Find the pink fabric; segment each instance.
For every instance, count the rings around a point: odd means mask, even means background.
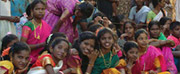
[[[36,32],[35,34],[36,34],[37,37],[39,33],[40,37],[40,39],[36,39],[34,36],[34,31],[30,32],[29,33],[28,40],[26,41],[28,45],[29,44],[30,45],[37,44],[45,42],[47,37],[49,36],[51,31],[51,27],[44,21],[42,19],[42,25],[41,30],[39,25],[36,29],[35,28]],[[30,57],[32,60],[31,64],[32,63],[34,63],[37,59],[39,55],[39,53],[44,47],[37,49],[31,51],[30,56]]]
[[[32,32],[31,28],[27,26],[23,26],[22,30],[27,30],[25,31],[31,33]],[[22,32],[22,37],[28,38],[29,36],[29,34],[24,32]]]
[[[117,54],[119,58],[122,57],[122,51],[120,49],[117,53]]]
[[[177,74],[177,69],[174,62],[174,58],[170,47],[162,47],[161,49],[159,48],[158,49],[159,51],[162,52],[163,55],[166,62],[167,70],[169,70],[171,72],[171,74]],[[162,49],[162,50],[161,50]]]
[[[171,48],[174,48],[179,45],[180,45],[180,37],[179,39],[175,37],[172,35],[170,35],[170,37],[169,35],[167,39],[172,40],[175,42],[175,46]]]
[[[76,3],[80,1],[76,0],[48,0],[47,3],[47,7],[46,12],[44,18],[45,21],[53,28],[54,26],[60,18],[62,14],[65,10],[66,9],[68,9],[70,13],[69,15],[70,15],[64,22],[61,27],[59,31],[60,32],[62,32],[66,34],[70,42],[73,43],[73,40],[78,37],[78,35],[77,28],[74,32],[73,29],[72,21],[73,23],[72,15],[75,13],[73,13],[75,6]]]
[[[157,58],[158,57],[160,61],[161,70],[164,71],[168,70],[166,68],[166,64],[163,56],[161,52],[157,51],[159,50],[153,46],[149,46],[146,53],[141,56],[140,57],[137,61],[135,65],[132,69],[132,73],[135,74],[141,74],[141,71],[145,71],[156,70],[154,63],[156,57]]]

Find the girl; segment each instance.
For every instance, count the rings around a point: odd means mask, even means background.
[[[57,0],[59,1],[55,0],[47,0],[47,6],[46,13],[44,17],[45,21],[53,28],[54,28],[52,32],[54,33],[57,32],[62,32],[66,34],[70,42],[73,43],[73,40],[78,37],[78,33],[76,27],[77,22],[79,22],[82,18],[85,19],[89,17],[93,11],[93,7],[90,3],[84,2],[78,4],[79,1],[77,0]],[[72,20],[72,17],[74,14],[75,16],[74,20]]]
[[[94,66],[91,74],[110,74],[108,73],[114,74],[112,73],[116,74],[120,74],[120,72],[115,68],[118,64],[119,62],[119,58],[118,56],[116,51],[115,53],[115,49],[113,49],[115,42],[115,38],[113,33],[112,30],[111,30],[108,28],[104,28],[100,30],[99,31],[97,34],[97,38],[99,42],[100,46],[99,49],[100,53],[98,58],[96,60],[94,64]]]
[[[30,46],[31,50],[30,58],[32,58],[32,60],[31,64],[33,64],[37,58],[39,54],[39,53],[43,48],[45,45],[45,41],[46,39],[49,35],[51,31],[51,27],[44,21],[41,19],[44,17],[45,11],[45,3],[43,1],[39,0],[35,0],[31,5],[31,10],[33,15],[33,19],[30,21],[24,24],[22,31],[22,35],[21,40],[23,42],[25,42]]]
[[[144,5],[145,0],[135,0],[137,6],[132,7],[130,11],[129,18],[130,19],[134,21],[138,24],[142,24],[146,23],[146,18],[148,13],[151,9],[148,7]]]
[[[76,48],[77,49],[79,54],[76,56],[72,55],[68,57],[64,60],[65,63],[63,67],[65,68],[61,70],[63,70],[69,67],[76,68],[77,68],[77,74],[91,74],[91,71],[94,65],[94,63],[99,53],[98,52],[96,48],[97,42],[95,34],[91,32],[87,31],[84,32],[83,32],[79,35],[79,39],[74,43],[73,48]]]
[[[30,63],[29,59],[30,49],[27,44],[26,44],[22,42],[17,42],[11,47],[10,52],[10,53],[9,57],[10,55],[10,60],[0,61],[0,68],[1,68],[0,70],[1,74],[26,74],[25,71],[27,70]]]
[[[150,21],[159,21],[162,17],[167,15],[167,12],[163,9],[165,5],[165,0],[152,0],[152,3],[154,7],[154,10],[153,10],[149,12],[148,11],[147,17],[147,21],[146,19],[148,25]]]
[[[162,54],[162,53],[159,52],[158,49],[153,46],[149,46],[148,43],[148,33],[143,29],[138,30],[135,34],[135,39],[139,46],[139,53],[138,55],[140,56],[134,67],[132,69],[132,73],[134,74],[138,74],[151,73],[149,74],[153,73],[157,73],[166,71],[166,66],[164,58]]]
[[[45,74],[43,73],[50,74],[57,74],[62,66],[63,64],[62,60],[63,60],[68,53],[70,48],[69,42],[65,39],[60,38],[56,38],[50,45],[50,54],[46,54],[39,56],[39,57],[35,63],[34,65],[33,63],[33,65],[28,73],[29,74],[38,74],[40,73],[43,74],[41,73]],[[65,70],[64,73],[66,73],[68,71],[72,71],[72,69],[68,69],[70,70]]]
[[[124,45],[124,49],[123,47],[124,51],[125,59],[121,59],[119,64],[122,65],[119,67],[120,69],[121,74],[132,74],[132,68],[134,65],[134,64],[138,57],[138,49],[139,51],[138,45],[134,42],[126,42]]]
[[[162,29],[161,29],[164,35],[167,37],[170,35],[170,31],[169,28],[172,21],[170,18],[166,17],[162,17],[159,22],[161,26]]]
[[[174,42],[171,40],[167,40],[165,36],[164,37],[163,33],[160,33],[160,27],[157,22],[151,21],[148,26],[150,37],[150,39],[159,39],[156,41],[151,42],[148,44],[158,47],[158,49],[163,55],[166,62],[167,68],[167,70],[171,72],[171,74],[177,74],[177,69],[174,63],[174,60],[171,49],[171,48],[169,47],[174,46]]]
[[[12,34],[10,34],[6,35],[2,40],[2,44],[1,53],[1,59],[0,60],[9,60],[9,54],[10,48],[14,43],[18,41],[18,37],[16,35]]]

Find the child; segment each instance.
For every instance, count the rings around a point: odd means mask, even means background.
[[[139,53],[138,55],[140,56],[134,67],[132,69],[132,73],[135,74],[142,74],[146,73],[146,72],[151,74],[152,73],[158,73],[166,71],[166,64],[163,56],[161,52],[157,51],[159,50],[153,46],[149,46],[148,43],[148,33],[143,29],[139,29],[135,34],[135,39],[139,46]]]
[[[40,51],[43,50],[44,45],[45,47],[45,42],[46,38],[50,35],[51,29],[51,27],[44,21],[42,19],[44,16],[45,12],[45,8],[46,6],[44,2],[40,0],[34,0],[31,4],[31,10],[33,14],[33,19],[30,21],[24,24],[22,31],[22,35],[21,40],[23,42],[25,42],[30,46],[31,50],[30,58],[32,58],[32,60],[31,64],[33,64],[36,60],[38,58],[39,54]]]
[[[66,57],[69,51],[70,47],[69,42],[65,39],[59,38],[55,38],[57,39],[54,39],[52,43],[50,45],[50,54],[47,54],[49,53],[39,56],[39,57],[33,65],[28,73],[29,74],[37,74],[41,73],[45,74],[43,73],[50,74],[57,74],[61,68],[63,64],[62,60]],[[68,71],[72,71],[72,69],[68,69],[70,70],[66,70],[66,72]],[[40,71],[39,69],[40,67]]]
[[[27,70],[30,63],[29,58],[30,51],[31,51],[27,44],[26,44],[22,42],[17,42],[11,47],[10,52],[10,53],[9,57],[10,55],[10,60],[8,60],[0,61],[0,68],[1,68],[0,70],[1,74],[26,74],[25,71]]]
[[[113,33],[112,30],[111,30],[108,28],[102,28],[97,34],[97,38],[99,42],[99,47],[100,45],[99,49],[100,53],[98,58],[96,60],[94,64],[93,71],[92,69],[92,74],[110,74],[108,73],[114,74],[112,73],[116,74],[120,74],[120,72],[115,68],[118,64],[119,62],[119,58],[117,54],[117,53],[113,47],[114,47],[115,42],[115,38]]]
[[[2,44],[1,53],[1,60],[9,60],[9,54],[10,48],[14,43],[19,41],[16,35],[12,34],[10,34],[6,35],[2,40]]]
[[[145,24],[146,22],[147,15],[148,13],[151,9],[148,7],[144,5],[145,0],[135,0],[137,6],[132,7],[129,15],[129,19],[133,20],[134,21],[138,24]]]
[[[170,35],[170,32],[169,28],[172,21],[170,18],[166,17],[162,17],[159,22],[161,26],[161,29],[164,35],[167,37]]]
[[[127,42],[124,44],[124,48],[122,49],[124,49],[124,53],[125,59],[121,59],[119,64],[122,66],[118,67],[121,69],[119,69],[121,73],[122,74],[132,74],[132,68],[134,65],[134,64],[138,57],[138,49],[139,51],[138,45],[134,42]]]

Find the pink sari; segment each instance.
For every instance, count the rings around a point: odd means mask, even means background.
[[[65,21],[64,19],[64,22],[59,30],[59,32],[62,32],[66,34],[70,42],[73,43],[73,40],[78,37],[78,33],[76,28],[74,32],[73,27],[72,21],[73,23],[73,19],[72,17],[74,13],[73,13],[76,3],[80,1],[76,0],[48,0],[47,3],[47,7],[46,12],[44,18],[45,21],[53,28],[60,18],[62,14],[65,10],[66,9],[68,9],[70,13],[68,19],[67,17]]]
[[[30,45],[38,44],[41,43],[45,42],[47,37],[49,36],[51,32],[51,28],[46,22],[42,20],[42,26],[40,27],[39,25],[38,27],[34,29],[33,26],[34,25],[30,22],[25,23],[24,27],[23,25],[23,30],[27,30],[26,31],[23,31],[22,33],[22,37],[28,38],[27,39],[26,43]],[[30,56],[30,57],[32,60],[31,64],[32,63],[34,63],[37,59],[39,55],[39,52],[43,50],[44,47],[40,47],[42,48],[36,49],[31,51]],[[39,34],[40,38],[40,39],[35,38],[34,34],[35,35],[36,33],[36,38]],[[27,31],[29,32],[27,35]]]
[[[175,42],[175,46],[171,48],[174,48],[179,45],[180,45],[180,37],[179,39],[175,37],[172,35],[170,35],[170,37],[169,35],[167,39],[172,40]]]
[[[141,74],[141,71],[145,71],[156,70],[154,63],[156,57],[157,58],[158,56],[160,63],[161,71],[164,72],[162,71],[166,71],[166,64],[163,56],[161,52],[157,51],[159,50],[153,46],[149,46],[146,53],[140,56],[140,57],[137,61],[135,65],[132,69],[132,73],[135,74]]]

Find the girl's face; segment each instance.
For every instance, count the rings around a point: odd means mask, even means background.
[[[135,61],[138,57],[138,48],[131,48],[127,53],[127,58],[132,60]]]
[[[18,42],[18,39],[14,39],[16,40],[12,40],[7,46],[7,47],[11,47],[14,43]]]
[[[101,46],[106,49],[111,49],[112,46],[114,42],[113,35],[109,33],[105,33],[105,34],[101,36],[100,41]]]
[[[137,5],[138,6],[142,6],[144,2],[144,0],[135,0],[135,1]]]
[[[93,39],[89,39],[82,41],[80,44],[80,48],[83,54],[85,55],[92,54],[90,53],[94,50],[95,44],[95,40]]]
[[[33,17],[40,19],[42,19],[44,17],[45,13],[45,5],[41,4],[43,3],[39,3],[35,5],[35,7],[32,12],[33,12]]]
[[[28,63],[29,59],[28,61],[30,53],[30,52],[26,50],[23,50],[18,53],[16,53],[11,57],[12,59],[13,64],[17,69],[21,69],[20,70],[25,68]]]
[[[125,33],[129,34],[128,35],[128,37],[133,37],[134,35],[134,26],[133,28],[132,24],[128,23],[125,25]]]
[[[64,59],[67,54],[68,51],[69,53],[68,48],[69,50],[69,44],[67,42],[63,41],[62,41],[56,45],[55,46],[52,53],[55,58],[59,60],[60,60]]]
[[[161,0],[160,5],[161,9],[162,8],[164,7],[166,2],[164,1],[166,0]]]
[[[139,47],[143,48],[147,48],[148,42],[148,37],[145,33],[141,33],[137,38],[137,42],[139,46]]]
[[[158,39],[158,38],[160,35],[160,27],[157,25],[153,25],[150,29],[150,36],[154,38]]]
[[[180,38],[180,26],[176,26],[172,31],[172,33],[175,37]]]

